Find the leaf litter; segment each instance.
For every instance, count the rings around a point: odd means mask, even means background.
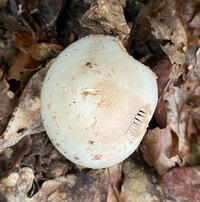
[[[59,1],[57,7],[51,5],[57,5],[57,1],[28,1],[22,4],[18,1],[11,0],[1,5],[0,14],[3,27],[0,31],[1,59],[0,73],[1,78],[0,85],[0,135],[0,171],[1,175],[0,188],[0,198],[9,201],[14,201],[18,199],[26,201],[110,201],[163,201],[180,200],[198,201],[199,182],[198,178],[200,157],[200,62],[199,20],[200,16],[199,3],[195,1],[173,0],[152,1],[148,3],[142,0],[138,4],[136,0],[126,1],[110,1],[86,0],[81,3],[77,0],[71,2]],[[159,100],[153,121],[138,150],[122,164],[117,165],[110,170],[112,182],[111,183],[106,169],[97,170],[85,169],[75,165],[63,157],[54,147],[45,134],[40,115],[40,90],[51,58],[55,58],[64,46],[68,45],[78,38],[90,34],[108,34],[119,38],[133,56],[152,68],[157,75]],[[53,8],[52,12],[48,12],[48,8]],[[5,40],[13,42],[7,44]]]

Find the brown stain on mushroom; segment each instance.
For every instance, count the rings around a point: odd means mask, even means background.
[[[76,118],[77,121],[81,120],[80,119],[81,114],[79,113]]]
[[[60,147],[60,144],[58,143],[55,144],[57,145],[55,146]]]
[[[110,73],[106,74],[109,75],[107,76],[112,78],[111,74]]]
[[[92,63],[91,62],[87,62],[86,65],[87,67],[92,68]]]
[[[94,156],[93,159],[94,160],[101,160],[101,159],[103,155],[99,154],[98,154]]]
[[[89,140],[88,144],[93,145],[94,145],[94,142],[96,141]]]
[[[77,94],[77,90],[76,92],[75,88],[72,87],[71,90],[72,93]]]
[[[65,90],[64,89],[61,95],[62,98],[65,98],[67,94]]]
[[[74,157],[75,160],[79,160],[79,157],[77,156]]]
[[[115,74],[116,73],[114,69],[112,67],[111,69],[112,73]]]
[[[83,98],[85,102],[87,96],[89,95],[93,96],[97,95],[97,92],[92,92],[86,91],[80,94],[83,95]]]
[[[56,116],[52,116],[53,121],[55,122],[57,117]]]
[[[118,90],[118,87],[114,84],[109,81],[105,81],[100,83],[94,88],[97,88],[98,96],[99,94],[101,99],[100,101],[97,105],[98,108],[105,108],[103,109],[109,108],[115,105],[115,96],[116,98],[115,94]]]
[[[96,128],[97,120],[96,120],[92,123],[91,128],[94,129]]]
[[[48,109],[52,108],[51,107],[51,103],[48,103],[47,106]]]

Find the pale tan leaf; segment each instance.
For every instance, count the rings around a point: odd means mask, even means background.
[[[162,129],[156,128],[148,131],[148,132],[144,137],[142,142],[140,146],[144,159],[146,160],[149,165],[155,167],[157,171],[160,175],[164,174],[168,169],[176,165],[176,163],[170,156],[173,149],[173,141],[172,136],[169,124],[166,128]]]
[[[187,110],[183,110],[184,99],[183,96],[181,89],[177,87],[174,87],[174,94],[170,95],[167,99],[168,103],[167,104],[167,112],[168,122],[170,125],[171,129],[175,132],[179,139],[179,141],[178,150],[182,157],[189,152],[190,148],[190,143],[188,142],[187,131],[188,114],[188,112]]]

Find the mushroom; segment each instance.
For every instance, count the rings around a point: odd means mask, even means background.
[[[73,162],[82,166],[96,169],[109,167],[123,161],[135,151],[143,137],[154,112],[157,102],[157,86],[156,77],[150,69],[131,57],[118,42],[114,37],[108,36],[97,35],[83,38],[77,41],[65,49],[56,59],[48,71],[43,86],[41,96],[41,113],[44,126],[50,139],[59,152]]]

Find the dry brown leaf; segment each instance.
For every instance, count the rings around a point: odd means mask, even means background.
[[[177,159],[170,158],[171,153],[173,149],[173,140],[169,124],[166,128],[162,129],[156,128],[148,131],[148,132],[144,137],[142,142],[140,146],[144,159],[146,160],[149,165],[155,167],[157,171],[160,175],[164,174],[168,169],[176,165],[176,161]]]
[[[125,41],[128,39],[130,33],[130,29],[128,26],[124,16],[123,7],[125,5],[125,1],[123,0],[98,0],[96,5],[91,8],[83,15],[80,21],[81,25],[88,28],[92,29],[95,33],[102,34],[107,34],[111,35],[118,36],[120,40]]]
[[[5,177],[9,175],[16,166],[17,163],[22,159],[29,148],[31,144],[31,137],[29,136],[27,136],[21,139],[18,143],[13,146],[6,149],[5,150],[1,155],[0,153],[0,179]]]
[[[167,197],[171,198],[172,200],[179,201],[185,201],[196,202],[200,201],[200,196],[199,192],[200,188],[200,174],[199,176],[200,171],[200,167],[194,167],[192,168],[176,168],[165,174],[162,178],[162,183],[161,183],[163,191]]]
[[[31,168],[25,167],[23,169],[17,170],[9,175],[8,177],[1,180],[0,185],[0,190],[3,194],[6,199],[6,201],[22,201],[26,202],[31,201],[27,196],[28,191],[30,190],[33,182],[34,176],[33,170]]]
[[[129,160],[126,160],[123,165],[124,179],[124,181],[121,190],[121,198],[123,202],[143,202],[141,201],[150,202],[157,202],[164,201],[164,197],[162,193],[160,185],[154,182],[150,180],[150,176],[147,175],[142,168],[137,165]],[[151,176],[153,178],[154,178],[152,174]]]
[[[185,57],[187,49],[187,36],[182,19],[179,15],[178,5],[176,0],[157,0],[152,2],[152,1],[143,8],[141,12],[141,23],[140,21],[141,26],[148,30],[160,43],[160,45],[163,50],[167,55],[173,65],[173,69],[170,75],[170,77],[173,81],[179,77],[182,72],[182,67],[185,61]]]
[[[106,201],[109,183],[108,173],[106,169],[100,169],[98,170],[92,170],[87,173],[79,173],[75,176],[76,175],[67,175],[66,177],[62,177],[44,182],[41,188],[38,193],[37,193],[32,197],[33,201],[61,201],[81,201],[85,202],[92,201]],[[114,183],[117,183],[121,178],[122,167],[120,163],[117,165],[110,168],[110,172]]]
[[[33,59],[32,59],[28,53],[24,52],[20,52],[10,61],[9,66],[10,66],[9,70],[7,74],[7,78],[8,80],[15,79],[15,80],[20,81],[22,77],[22,74],[25,69],[33,69],[37,67],[39,63]]]
[[[36,73],[31,79],[28,83],[21,96],[19,100],[19,103],[13,114],[11,119],[1,139],[0,140],[0,151],[15,144],[26,135],[29,135],[42,132],[44,129],[41,119],[40,112],[40,95],[43,81],[47,71],[50,65],[52,64],[53,60],[52,60],[45,66],[47,67],[43,68]]]
[[[10,115],[13,111],[15,106],[16,106],[17,102],[17,98],[16,98],[14,93],[13,92],[9,90],[9,85],[4,76],[4,74],[2,70],[0,68],[0,119],[9,117]]]
[[[17,48],[21,50],[26,52],[28,47],[32,45],[37,43],[38,38],[33,38],[32,34],[27,32],[17,32],[15,33],[14,33],[12,38],[13,42],[13,45]]]

